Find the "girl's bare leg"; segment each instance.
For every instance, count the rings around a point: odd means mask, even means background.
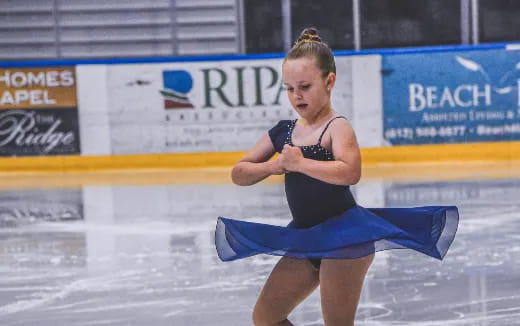
[[[286,257],[282,257],[274,268],[266,282],[261,292],[253,311],[253,321],[256,326],[293,325],[287,318],[293,309],[309,295],[319,285],[319,273],[307,259],[298,259]]]
[[[354,325],[355,316],[365,276],[373,260],[374,254],[368,256],[356,259],[323,259],[321,264],[320,273],[320,287],[321,301],[324,321],[326,326],[350,326]]]

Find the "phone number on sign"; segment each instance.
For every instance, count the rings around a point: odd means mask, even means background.
[[[466,132],[466,126],[462,125],[457,125],[453,126],[431,127],[420,127],[410,128],[406,127],[400,128],[390,128],[385,131],[385,139],[409,139],[420,138],[443,137],[449,137],[464,136]]]

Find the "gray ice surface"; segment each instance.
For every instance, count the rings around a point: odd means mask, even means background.
[[[264,183],[245,188],[227,184],[112,186],[90,186],[62,189],[0,189],[0,325],[148,325],[251,325],[250,316],[256,297],[277,258],[263,255],[228,263],[219,262],[214,248],[213,233],[217,215],[283,225],[289,221],[282,184]],[[490,326],[520,325],[520,179],[406,183],[383,181],[365,182],[354,188],[359,204],[366,206],[404,207],[430,205],[458,205],[461,215],[459,232],[443,263],[406,249],[378,253],[367,277],[359,307],[356,325],[467,325]],[[322,325],[318,292],[314,292],[290,317],[296,325]]]

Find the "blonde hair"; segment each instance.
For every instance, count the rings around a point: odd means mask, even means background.
[[[284,62],[291,59],[296,59],[304,57],[310,57],[315,58],[318,67],[322,73],[322,77],[326,77],[330,73],[336,73],[336,67],[334,57],[331,50],[327,44],[323,42],[316,28],[305,28],[301,33],[299,37],[294,44],[285,57]]]

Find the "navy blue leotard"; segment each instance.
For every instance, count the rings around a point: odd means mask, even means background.
[[[288,204],[292,214],[293,219],[292,226],[299,228],[308,228],[318,224],[329,218],[337,215],[356,205],[355,201],[348,186],[334,185],[297,172],[285,173],[285,190]],[[282,120],[268,132],[276,151],[281,152],[285,143],[294,146],[292,142],[292,132],[297,120]],[[333,153],[321,145],[322,137],[334,119],[342,117],[335,117],[328,122],[322,132],[316,144],[305,146],[298,146],[301,150],[304,157],[310,159],[322,161],[330,161],[334,160]]]
[[[285,174],[285,189],[287,200],[293,219],[290,225],[296,228],[308,228],[319,224],[327,219],[338,215],[352,207],[357,206],[349,186],[336,185],[328,183],[301,173],[295,172],[290,172]],[[282,120],[268,132],[274,147],[277,152],[281,152],[285,143],[295,147],[292,141],[292,133],[296,124],[297,120]],[[310,159],[321,161],[334,161],[333,153],[321,145],[323,136],[332,122],[338,118],[345,118],[338,116],[330,120],[325,126],[320,135],[316,144],[302,146],[298,146],[301,150],[304,157]],[[321,262],[321,258],[308,259],[316,269],[319,269]]]

